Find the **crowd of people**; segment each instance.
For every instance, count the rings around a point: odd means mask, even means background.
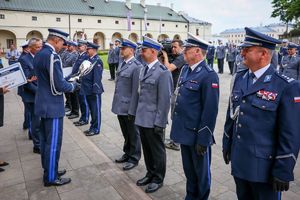
[[[130,170],[137,166],[140,160],[142,149],[147,173],[135,183],[139,186],[146,186],[145,193],[152,193],[162,187],[166,172],[166,148],[181,151],[183,169],[187,180],[186,187],[186,200],[208,199],[211,188],[211,163],[212,147],[215,142],[214,133],[218,111],[220,85],[218,75],[224,73],[224,58],[228,62],[229,72],[233,75],[223,138],[223,157],[226,164],[231,163],[232,174],[235,182],[238,199],[280,199],[281,192],[289,190],[289,183],[294,180],[293,172],[300,147],[299,136],[300,125],[296,121],[300,116],[300,60],[297,50],[299,46],[286,40],[281,41],[245,27],[245,38],[243,43],[238,46],[231,44],[223,45],[221,41],[216,48],[209,43],[189,33],[186,41],[175,39],[171,43],[171,53],[166,51],[166,47],[161,43],[146,36],[138,44],[128,39],[118,39],[110,43],[108,58],[110,81],[115,81],[115,87],[111,111],[116,114],[124,138],[123,153],[115,162],[123,164],[123,170]],[[63,131],[63,119],[65,115],[70,119],[78,118],[73,125],[80,126],[90,124],[88,129],[84,132],[86,136],[100,135],[101,125],[101,97],[104,90],[102,83],[103,62],[97,54],[99,46],[95,43],[82,40],[69,42],[67,33],[56,29],[50,29],[46,43],[37,38],[32,38],[22,46],[23,50],[21,54],[12,45],[6,56],[10,64],[20,62],[28,83],[17,88],[24,104],[24,118],[23,129],[28,129],[28,136],[33,142],[33,153],[41,154],[42,166],[44,170],[43,182],[45,186],[58,186],[70,183],[72,179],[63,177],[67,170],[58,170]],[[0,125],[3,126],[3,94],[10,91],[4,86],[0,91]],[[168,123],[168,114],[171,113],[171,127],[170,140],[165,140],[165,129]],[[215,57],[217,59],[218,73],[213,69]],[[275,49],[278,44],[282,44],[277,55]],[[8,165],[5,161],[0,161],[0,167]],[[66,74],[68,67],[70,72]]]

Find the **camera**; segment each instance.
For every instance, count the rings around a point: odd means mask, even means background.
[[[177,56],[173,54],[172,49],[172,40],[168,39],[165,39],[159,42],[161,43],[163,47],[162,46],[162,51],[165,51],[167,54],[169,62],[172,63],[175,59],[176,57]],[[161,51],[160,51],[158,55],[159,58],[163,60],[163,55]]]

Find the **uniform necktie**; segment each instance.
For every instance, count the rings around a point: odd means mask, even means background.
[[[188,67],[188,70],[186,76],[187,77],[190,75],[192,71],[191,67]]]
[[[126,62],[124,60],[121,66],[121,70],[126,64]]]
[[[145,67],[144,76],[147,74],[149,68],[147,64]]]
[[[248,72],[248,83],[247,87],[248,89],[253,85],[255,77],[256,77],[254,73],[250,72]]]

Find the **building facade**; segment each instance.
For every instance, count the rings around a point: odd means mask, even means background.
[[[264,26],[252,27],[250,27],[257,31],[265,34],[272,37],[279,39],[281,35],[283,35],[286,30],[286,25],[281,23],[277,23],[279,24],[272,24]],[[237,44],[241,43],[244,39],[245,35],[245,31],[244,28],[237,28],[235,29],[228,29],[220,33],[220,36],[224,38],[226,38],[229,43]],[[290,24],[289,26],[289,30],[291,30],[293,28]]]
[[[48,28],[57,28],[69,33],[72,40],[85,39],[99,44],[101,49],[108,49],[109,43],[117,38],[128,38],[138,42],[144,34],[159,41],[166,38],[175,39],[173,38],[185,39],[189,30],[192,29],[195,33],[198,32],[199,37],[208,37],[211,32],[211,23],[201,24],[206,31],[194,30],[195,24],[188,21],[182,14],[175,12],[173,8],[166,7],[159,5],[146,5],[145,0],[141,0],[140,3],[133,3],[129,0],[123,1],[97,0],[25,0],[4,0],[0,2],[0,48],[4,50],[8,49],[11,43],[18,46],[26,40],[35,37],[46,39],[48,32]]]

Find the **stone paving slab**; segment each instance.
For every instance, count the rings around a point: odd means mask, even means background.
[[[65,119],[64,124],[64,132],[63,141],[60,164],[61,169],[67,169],[66,177],[72,177],[72,183],[59,187],[44,187],[42,181],[42,172],[40,156],[32,153],[32,142],[27,139],[27,132],[21,129],[23,120],[22,113],[23,108],[19,98],[16,94],[16,91],[12,91],[5,96],[5,125],[1,128],[0,141],[0,158],[10,163],[10,166],[5,167],[6,171],[0,174],[0,200],[17,200],[21,199],[44,200],[60,200],[71,199],[86,200],[90,199],[117,200],[130,200],[151,199],[141,188],[137,187],[125,173],[117,166],[91,141],[78,129],[69,120]]]
[[[42,184],[42,172],[39,155],[32,153],[32,143],[27,138],[27,133],[21,129],[23,118],[22,114],[23,106],[15,91],[11,92],[5,96],[5,126],[0,129],[0,160],[8,161],[10,165],[5,167],[6,171],[0,174],[0,200],[38,199],[55,200],[75,199],[86,200],[86,199],[121,200],[125,199],[132,200],[150,199],[157,200],[171,200],[184,199],[186,182],[181,163],[181,154],[177,151],[167,150],[167,170],[164,185],[159,191],[150,195],[145,194],[142,187],[138,187],[134,184],[138,179],[144,176],[146,172],[143,157],[137,167],[132,170],[126,172],[122,171],[122,165],[113,163],[113,160],[122,155],[123,138],[119,126],[117,118],[110,110],[114,89],[114,82],[107,81],[109,74],[106,70],[103,77],[103,81],[105,92],[102,96],[102,117],[101,134],[93,137],[88,138],[83,135],[82,131],[88,129],[88,125],[78,128],[72,125],[72,120],[64,119],[64,134],[60,164],[60,168],[67,168],[67,177],[71,177],[73,181],[69,184],[61,187],[53,187],[45,188]],[[225,64],[225,74],[220,76],[220,89],[221,93],[220,97],[219,112],[215,133],[217,144],[213,146],[212,161],[211,172],[212,170],[212,184],[210,200],[232,200],[236,199],[235,186],[233,179],[230,174],[230,166],[224,164],[221,152],[221,144],[228,100],[229,92],[229,85],[231,77]],[[300,168],[298,163],[295,169],[295,180],[291,185],[290,191],[284,193],[283,199],[294,200],[300,200]],[[170,126],[168,126],[165,137],[169,137]]]

